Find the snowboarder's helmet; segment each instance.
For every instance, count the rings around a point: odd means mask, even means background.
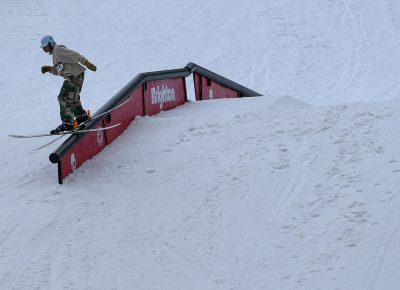
[[[44,36],[41,40],[41,48],[45,47],[46,46],[50,43],[53,47],[55,43],[55,42],[52,36],[46,35],[48,36]]]

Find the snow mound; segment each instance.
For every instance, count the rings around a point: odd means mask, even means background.
[[[311,105],[307,103],[294,98],[289,96],[284,96],[279,98],[267,108],[276,111],[288,111],[299,110],[308,108],[312,107]]]

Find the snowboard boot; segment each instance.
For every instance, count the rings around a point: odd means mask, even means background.
[[[55,129],[50,131],[50,134],[54,135],[57,134],[62,133],[60,132],[70,131],[74,129],[74,127],[75,126],[66,124],[62,124]]]
[[[86,123],[89,119],[89,116],[88,115],[84,115],[84,116],[77,117],[75,121],[77,126],[78,127],[80,128],[78,129],[84,129],[85,127],[85,121]]]

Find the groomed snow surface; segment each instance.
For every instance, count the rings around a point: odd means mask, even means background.
[[[361,289],[400,289],[400,63],[400,1],[347,0],[211,1],[67,1],[54,3],[41,1],[0,1],[1,47],[0,91],[2,124],[0,133],[0,289],[129,289],[150,290]],[[21,140],[8,137],[11,133],[45,133],[59,124],[57,97],[63,79],[40,73],[40,66],[51,63],[51,58],[40,50],[40,37],[52,34],[56,41],[80,52],[98,66],[98,72],[86,72],[82,103],[94,112],[139,72],[179,68],[191,61],[262,93],[264,97],[196,102],[192,101],[174,110],[136,119],[122,136],[58,185],[57,167],[48,161],[48,156],[60,143],[35,152],[31,150],[51,140],[44,138]],[[187,80],[193,100],[193,81]]]

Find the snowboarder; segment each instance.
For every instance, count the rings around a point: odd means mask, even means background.
[[[89,117],[87,113],[82,107],[80,99],[80,94],[84,79],[85,66],[92,71],[96,71],[97,69],[95,65],[90,62],[84,57],[77,52],[69,49],[63,45],[57,45],[52,36],[44,36],[41,40],[41,46],[42,50],[52,56],[53,66],[44,66],[40,69],[43,74],[48,72],[58,76],[62,76],[65,80],[58,96],[58,100],[60,108],[60,112],[62,124],[55,129],[50,131],[50,134],[57,134],[61,132],[73,130],[74,128],[74,117],[78,124],[78,125],[88,120]]]

